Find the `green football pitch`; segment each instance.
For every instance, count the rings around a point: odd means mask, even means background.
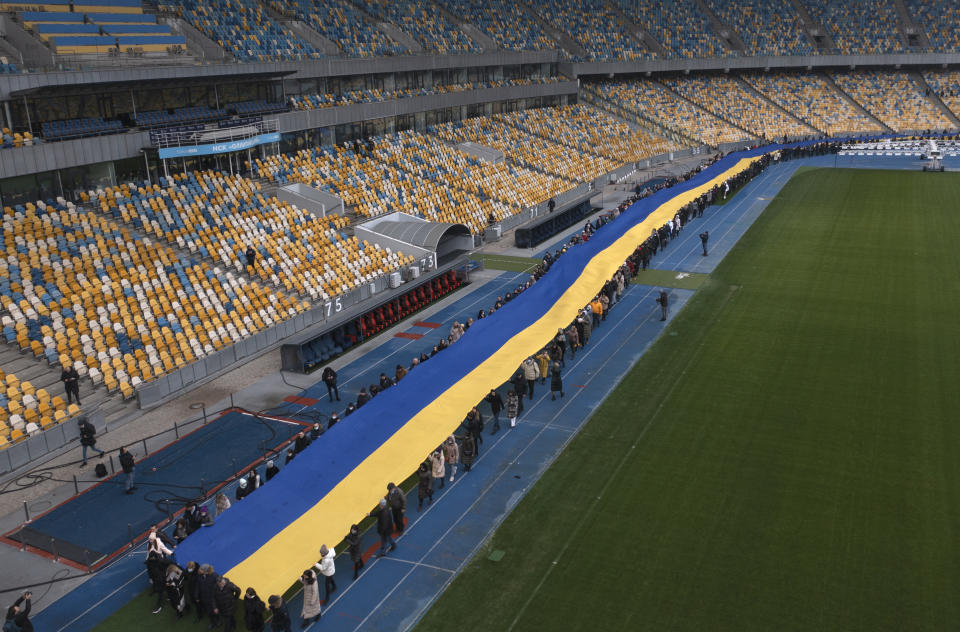
[[[960,240],[960,175],[911,172],[821,169],[798,172],[672,323],[629,374],[419,624],[417,632],[437,630],[947,630],[960,628]]]

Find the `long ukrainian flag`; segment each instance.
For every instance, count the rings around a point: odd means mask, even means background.
[[[219,518],[215,526],[192,534],[175,552],[179,562],[209,563],[241,588],[252,586],[262,595],[281,594],[319,557],[320,544],[338,544],[350,528],[375,506],[386,490],[387,482],[404,480],[462,421],[466,413],[492,389],[509,379],[523,360],[540,349],[588,303],[653,229],[662,225],[681,208],[705,192],[748,168],[762,154],[775,146],[728,156],[689,180],[635,203],[617,220],[599,229],[589,241],[568,250],[541,280],[490,317],[476,322],[454,347],[413,370],[399,386],[387,390],[332,429],[283,469],[265,488],[237,503]]]

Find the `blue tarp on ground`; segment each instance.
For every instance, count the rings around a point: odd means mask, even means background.
[[[165,504],[153,504],[165,498],[194,498],[200,495],[201,480],[207,490],[232,477],[235,463],[241,469],[262,457],[261,445],[272,448],[304,429],[303,425],[263,418],[259,419],[250,414],[233,411],[226,414],[137,463],[135,474],[136,493],[129,495],[124,494],[124,474],[118,474],[34,520],[29,527],[49,536],[107,556],[128,544],[130,530],[138,536],[167,517]],[[83,472],[92,479],[93,464],[98,460],[94,454],[88,454],[90,465]],[[172,504],[171,510],[176,511],[184,507],[182,502]]]

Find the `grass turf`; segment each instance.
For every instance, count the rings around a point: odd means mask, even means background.
[[[642,359],[421,621],[416,631],[448,630],[451,623],[469,630],[944,630],[960,626],[960,529],[960,428],[954,419],[960,407],[960,333],[957,321],[960,298],[952,285],[960,274],[956,243],[960,235],[960,175],[820,169],[796,175],[674,321]],[[500,562],[487,559],[494,550],[505,552]]]
[[[538,259],[503,255],[478,254],[474,259],[480,261],[485,268],[517,272],[531,272],[542,262]]]
[[[681,272],[673,270],[664,270],[649,268],[648,269],[639,271],[631,281],[636,284],[684,289],[698,289],[708,277],[704,274]]]

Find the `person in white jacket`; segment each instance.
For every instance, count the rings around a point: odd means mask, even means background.
[[[330,598],[330,594],[336,590],[336,584],[334,579],[335,569],[335,561],[336,553],[334,548],[329,548],[324,544],[320,548],[321,560],[314,565],[324,577],[325,585],[325,591],[324,600],[329,606]]]
[[[148,538],[147,556],[148,556],[152,553],[156,553],[162,557],[166,557],[172,555],[172,550],[167,547],[155,532],[151,532]]]
[[[540,377],[539,365],[533,357],[529,357],[522,362],[522,367],[527,384],[528,390],[528,396],[532,401],[534,392],[534,385]]]

